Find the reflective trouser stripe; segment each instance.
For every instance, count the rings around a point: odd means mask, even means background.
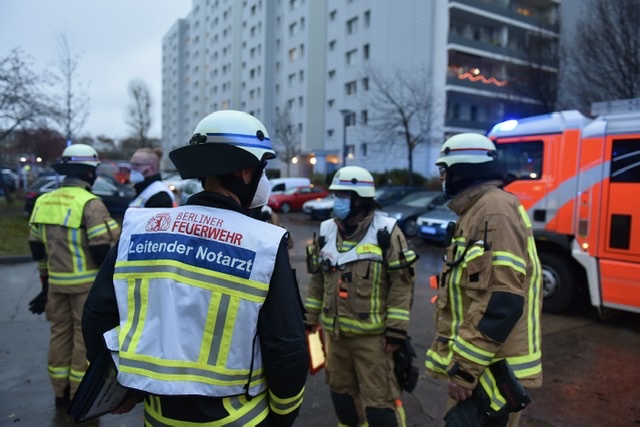
[[[51,378],[60,379],[68,379],[70,374],[70,367],[68,366],[64,367],[60,367],[48,366],[48,371],[49,375]]]
[[[276,396],[269,390],[270,407],[273,412],[277,414],[282,415],[288,414],[292,412],[296,409],[302,404],[304,391],[304,386],[298,394],[292,397],[288,398],[280,398]]]
[[[232,427],[255,426],[267,418],[269,411],[268,405],[267,392],[263,392],[249,400],[244,396],[235,396],[222,398],[223,405],[229,415],[221,419],[202,423],[171,419],[163,416],[161,406],[160,398],[156,396],[148,396],[145,400],[145,426],[152,427],[163,427],[178,426],[190,427],[201,426],[208,427],[227,426]]]

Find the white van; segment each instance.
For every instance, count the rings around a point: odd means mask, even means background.
[[[287,177],[283,178],[278,178],[270,179],[271,189],[271,194],[276,194],[281,193],[289,189],[302,186],[306,186],[310,185],[310,181],[308,178],[300,177]]]

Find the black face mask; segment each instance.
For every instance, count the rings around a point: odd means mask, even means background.
[[[247,184],[245,184],[243,179],[232,174],[225,175],[220,177],[223,187],[235,194],[238,198],[242,207],[247,208],[249,207],[255,194],[262,175],[263,170],[267,164],[264,161],[254,168],[254,172],[251,181]]]

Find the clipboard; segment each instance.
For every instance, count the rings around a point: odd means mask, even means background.
[[[118,408],[124,401],[127,397],[129,389],[119,384],[117,380],[117,369],[109,350],[105,348],[89,366],[82,380],[70,405],[68,413],[74,418],[76,423],[82,422],[96,418],[111,412]]]
[[[311,375],[314,375],[325,367],[326,363],[326,353],[323,329],[319,326],[315,332],[307,331],[306,334],[310,365],[309,363],[309,371]]]

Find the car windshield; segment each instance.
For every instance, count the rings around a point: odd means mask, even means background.
[[[288,194],[289,195],[294,194],[300,190],[300,188],[296,187],[292,188],[291,188],[285,191],[284,194]]]
[[[432,200],[437,196],[437,193],[431,193],[417,192],[408,195],[401,199],[398,204],[415,207],[421,207],[425,206]]]

